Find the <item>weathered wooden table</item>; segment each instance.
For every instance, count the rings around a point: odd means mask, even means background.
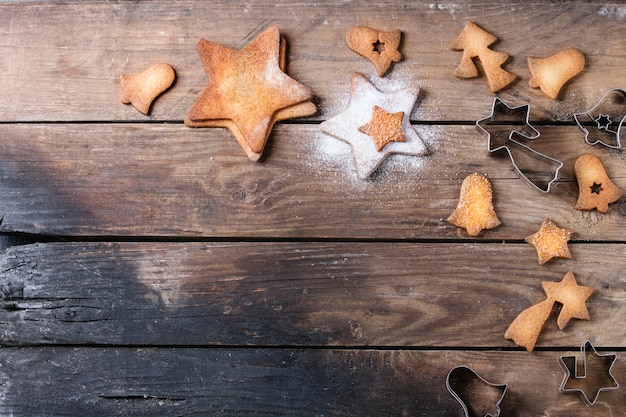
[[[586,407],[578,396],[558,392],[563,375],[556,358],[577,353],[587,339],[601,352],[617,352],[613,376],[626,385],[626,251],[626,199],[611,205],[608,214],[574,210],[578,189],[572,166],[579,155],[589,152],[601,159],[614,183],[626,189],[626,165],[622,151],[587,144],[572,114],[589,110],[609,88],[626,88],[626,5],[622,2],[471,1],[462,3],[331,1],[309,3],[253,1],[32,2],[15,0],[0,3],[0,210],[4,249],[0,263],[0,416],[463,416],[462,407],[446,390],[445,377],[454,366],[467,365],[491,382],[509,384],[502,405],[502,416],[626,416],[626,388],[601,393],[595,406]],[[314,91],[318,112],[315,116],[276,124],[261,163],[250,163],[227,129],[189,129],[182,122],[207,80],[194,45],[201,37],[240,49],[268,26],[277,26],[288,43],[288,74]],[[469,19],[500,38],[492,48],[512,55],[505,67],[520,78],[496,95],[511,105],[531,104],[530,121],[542,134],[535,148],[565,163],[551,192],[542,194],[524,182],[505,159],[491,157],[474,121],[489,115],[494,98],[483,75],[465,81],[452,76],[462,54],[448,48]],[[347,107],[351,75],[357,70],[383,89],[417,84],[422,90],[411,120],[432,152],[426,157],[392,156],[369,181],[357,178],[350,146],[320,132],[318,125]],[[545,326],[532,354],[504,338],[505,329],[521,311],[545,298],[541,281],[558,281],[571,269],[580,283],[597,289],[587,302],[591,320],[572,320],[562,332],[555,326],[556,310]],[[462,179],[474,171],[486,174],[493,182],[495,207],[503,225],[472,238],[444,220],[456,206]],[[581,49],[587,60],[585,69],[555,101],[529,86],[528,56],[545,57],[569,47]],[[402,32],[402,58],[383,79],[376,76],[372,65],[345,47],[344,35],[354,24]],[[120,102],[120,73],[138,72],[157,62],[169,62],[178,73],[175,85],[155,101],[149,117]],[[538,230],[545,216],[577,233],[569,244],[573,259],[555,259],[542,266],[524,238]]]

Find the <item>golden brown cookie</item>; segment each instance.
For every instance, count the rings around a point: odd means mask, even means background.
[[[579,188],[579,194],[575,209],[580,210],[591,210],[595,209],[601,213],[608,213],[608,205],[617,201],[624,195],[624,191],[617,187],[608,176],[602,163],[597,157],[589,154],[584,154],[577,159],[575,163],[575,172]]]
[[[558,283],[545,281],[542,284],[543,288],[549,299],[562,304],[561,310],[557,319],[557,325],[559,329],[563,330],[571,318],[575,318],[585,320],[591,319],[586,306],[586,301],[594,291],[594,288],[589,286],[579,286],[572,271],[568,271],[562,280]]]
[[[460,196],[456,210],[445,220],[458,227],[466,229],[469,236],[476,236],[484,229],[490,229],[498,226],[502,223],[498,218],[494,210],[492,200],[493,196],[492,191],[492,185],[485,175],[474,173],[464,179],[461,188]]]
[[[537,252],[539,265],[543,265],[551,259],[556,257],[570,259],[571,255],[567,245],[567,243],[574,233],[573,229],[560,228],[546,216],[539,231],[527,237],[525,241],[534,247]]]
[[[557,326],[562,331],[572,317],[589,321],[590,317],[585,303],[594,291],[594,287],[584,286],[579,286],[572,271],[568,271],[559,283],[543,281],[542,286],[547,296],[546,299],[522,311],[514,320],[507,329],[505,333],[505,338],[513,340],[518,345],[526,348],[529,352],[533,350],[544,323],[549,318],[555,302],[562,304],[560,313],[557,319]]]
[[[549,298],[524,310],[514,319],[505,332],[505,338],[511,340],[519,346],[526,348],[529,353],[533,351],[544,324],[550,315],[554,305],[554,301]]]
[[[346,35],[346,43],[349,49],[372,62],[376,69],[379,77],[382,77],[388,70],[393,62],[400,62],[402,55],[398,50],[401,38],[401,32],[398,30],[387,32],[382,32],[363,26],[356,26],[351,28]]]
[[[128,74],[120,74],[120,80],[122,91],[121,102],[125,104],[131,104],[140,112],[145,115],[149,113],[152,102],[161,94],[171,86],[175,79],[175,71],[169,64],[163,63],[153,65],[140,73]]]
[[[264,149],[272,128],[276,121],[312,115],[316,112],[316,106],[311,102],[312,94],[311,90],[285,74],[285,43],[276,27],[269,27],[242,49],[237,50],[203,39],[198,42],[197,49],[208,77],[207,84],[185,119],[185,124],[190,127],[226,127],[231,131],[251,160],[255,161],[259,159]]]
[[[492,93],[499,91],[513,82],[518,77],[500,67],[510,58],[508,54],[489,49],[489,46],[498,40],[495,36],[487,32],[471,21],[469,20],[461,33],[451,46],[452,50],[464,51],[460,64],[454,72],[454,75],[460,78],[473,78],[478,76],[478,70],[472,58],[478,58],[486,75],[489,87]]]
[[[374,142],[376,149],[380,152],[388,144],[392,142],[406,142],[406,137],[402,130],[402,124],[404,112],[389,113],[377,106],[373,106],[372,119],[366,124],[361,127],[357,130],[370,136]]]
[[[531,75],[529,82],[530,87],[539,89],[552,99],[556,100],[565,84],[577,75],[584,69],[585,63],[585,58],[581,51],[574,48],[569,48],[543,59],[532,57],[527,58],[529,68]]]

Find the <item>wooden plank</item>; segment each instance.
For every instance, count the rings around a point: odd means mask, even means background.
[[[48,348],[12,349],[0,350],[0,377],[3,389],[0,413],[17,417],[37,415],[56,416],[143,416],[148,415],[171,416],[240,416],[244,415],[265,416],[463,416],[460,404],[447,392],[445,385],[446,374],[456,365],[470,366],[480,375],[491,382],[508,384],[508,390],[501,404],[502,414],[528,417],[537,415],[599,417],[622,415],[626,394],[623,389],[601,393],[595,407],[586,407],[576,394],[561,394],[558,388],[564,376],[557,363],[558,355],[577,355],[577,351],[527,353],[523,352],[325,350],[252,349]],[[612,374],[619,381],[626,379],[623,352],[618,352],[618,358]]]
[[[427,157],[392,156],[371,180],[358,180],[349,145],[321,133],[316,125],[283,125],[275,129],[263,163],[250,163],[228,131],[221,129],[189,129],[182,125],[108,124],[74,124],[30,125],[0,125],[0,213],[3,217],[1,231],[62,235],[187,236],[222,237],[458,239],[467,236],[443,220],[456,208],[462,179],[474,171],[486,173],[494,184],[495,206],[504,226],[484,233],[480,238],[520,240],[537,230],[546,215],[559,225],[576,230],[575,240],[625,241],[626,201],[611,205],[608,215],[573,210],[579,192],[572,169],[576,158],[585,152],[599,156],[612,179],[621,188],[626,190],[626,167],[621,153],[585,144],[582,132],[577,126],[545,126],[534,148],[565,162],[559,181],[547,196],[531,188],[513,169],[508,159],[490,156],[486,149],[486,137],[471,126],[415,126],[433,152]]]
[[[474,20],[501,40],[493,47],[512,56],[506,68],[519,76],[519,80],[500,95],[505,99],[519,99],[533,103],[533,119],[570,121],[573,113],[589,109],[607,89],[615,87],[625,88],[623,74],[626,43],[622,34],[624,9],[622,2],[501,2],[481,1],[442,3],[403,1],[367,1],[302,3],[265,1],[244,4],[228,1],[214,1],[209,4],[188,0],[165,2],[151,1],[114,3],[93,1],[50,3],[1,2],[0,54],[5,57],[0,64],[0,115],[2,121],[59,121],[182,120],[207,80],[194,47],[198,39],[204,37],[234,48],[241,48],[262,30],[271,25],[278,27],[289,42],[289,74],[314,90],[320,107],[314,120],[325,119],[341,111],[346,103],[351,73],[356,70],[375,77],[372,65],[345,47],[344,35],[353,25],[366,25],[382,30],[400,29],[404,33],[402,47],[404,58],[384,80],[390,86],[416,83],[423,88],[422,99],[413,116],[415,120],[474,120],[482,115],[493,99],[483,76],[472,80],[460,80],[452,75],[462,53],[448,49],[468,20]],[[528,56],[545,57],[568,47],[577,47],[586,54],[587,69],[567,87],[562,100],[554,101],[528,86],[530,76],[526,61]],[[169,62],[177,71],[177,84],[155,103],[152,116],[147,119],[130,107],[119,103],[121,73],[137,72],[156,62]]]
[[[507,327],[520,312],[545,298],[541,281],[559,282],[568,270],[573,270],[580,285],[590,285],[597,290],[587,302],[591,321],[575,320],[563,331],[556,330],[555,316],[546,323],[537,347],[576,346],[588,338],[606,346],[625,346],[626,332],[623,325],[626,284],[621,267],[626,244],[571,244],[572,260],[557,259],[539,267],[534,249],[526,244],[509,244],[317,243],[65,243],[28,245],[10,248],[2,257],[0,280],[1,290],[0,329],[1,345],[77,344],[150,345],[363,346],[396,346],[466,348],[512,348],[516,345],[503,337]]]

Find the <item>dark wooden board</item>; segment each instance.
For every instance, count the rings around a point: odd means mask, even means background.
[[[392,84],[415,83],[422,87],[422,102],[413,117],[418,120],[473,120],[483,114],[493,98],[483,76],[470,80],[457,79],[453,74],[462,53],[448,49],[469,19],[475,21],[500,39],[493,49],[512,55],[506,68],[520,78],[501,94],[505,99],[515,98],[533,103],[533,119],[571,121],[572,113],[588,110],[608,88],[624,87],[623,60],[626,46],[623,30],[623,4],[619,2],[508,2],[474,1],[451,3],[392,1],[321,2],[307,3],[265,1],[250,3],[225,1],[199,2],[187,1],[101,2],[5,2],[1,3],[0,66],[0,119],[6,121],[63,121],[182,120],[206,82],[206,77],[195,49],[197,39],[206,38],[233,48],[241,48],[268,26],[277,26],[288,40],[288,73],[313,90],[319,104],[316,120],[328,118],[341,110],[347,101],[350,75],[355,70],[374,76],[374,66],[345,47],[345,34],[353,25],[365,25],[381,30],[400,29],[403,33],[402,53],[404,57],[384,80]],[[568,47],[576,47],[583,51],[587,60],[586,70],[568,86],[560,100],[554,101],[528,86],[527,56],[546,57]],[[151,117],[147,118],[120,102],[119,74],[138,72],[156,62],[169,62],[177,71],[176,85],[155,103]]]
[[[286,125],[275,128],[264,162],[250,163],[228,131],[221,129],[189,129],[183,125],[103,124],[56,124],[36,125],[0,125],[0,177],[0,213],[3,217],[1,231],[70,236],[142,236],[412,239],[455,239],[467,236],[444,221],[456,207],[463,178],[473,172],[483,172],[493,181],[495,206],[504,226],[485,232],[480,238],[521,240],[538,229],[545,215],[561,226],[576,230],[575,240],[625,241],[626,237],[626,200],[613,204],[607,215],[573,210],[579,192],[573,171],[574,161],[583,153],[593,153],[601,159],[614,183],[626,190],[626,166],[621,152],[586,145],[581,129],[569,126],[544,126],[534,148],[565,162],[558,181],[549,194],[541,194],[518,176],[507,158],[489,156],[486,137],[471,126],[415,126],[433,151],[426,157],[391,156],[371,180],[358,180],[350,146],[320,132],[317,126]]]
[[[517,346],[502,336],[510,323],[523,310],[545,299],[541,281],[560,281],[568,270],[573,270],[580,285],[590,285],[597,290],[587,302],[592,320],[574,320],[562,331],[557,330],[554,316],[547,322],[539,340],[538,347],[575,346],[590,338],[604,345],[624,347],[626,336],[623,324],[626,283],[621,269],[625,244],[571,244],[572,260],[557,259],[539,267],[534,249],[528,244],[307,243],[71,243],[42,244],[13,247],[2,256],[0,283],[3,304],[0,313],[0,342],[4,345],[70,344],[159,345],[359,346],[481,348],[513,348]]]
[[[626,200],[615,203],[607,215],[573,210],[578,190],[572,167],[579,154],[598,155],[617,185],[626,189],[626,169],[623,152],[586,145],[572,114],[589,110],[609,88],[623,88],[626,48],[624,2],[579,1],[349,2],[237,1],[57,1],[0,1],[0,358],[0,416],[463,416],[462,408],[445,389],[445,376],[454,365],[469,365],[489,381],[509,384],[501,416],[612,417],[624,415],[625,390],[602,393],[597,405],[587,408],[578,396],[558,393],[563,374],[556,363],[558,356],[574,354],[585,340],[619,355],[613,373],[622,386],[626,377],[624,328],[626,281],[622,273],[626,241]],[[313,90],[319,112],[310,118],[278,123],[260,163],[251,163],[225,129],[189,129],[181,122],[207,82],[195,45],[201,37],[240,49],[268,26],[277,26],[287,41],[287,73]],[[416,84],[422,89],[411,119],[433,153],[423,158],[391,157],[369,181],[358,181],[348,146],[319,132],[319,123],[341,112],[348,104],[350,77],[358,70],[384,91]],[[543,134],[532,147],[565,162],[559,180],[547,196],[530,188],[505,159],[488,156],[485,137],[474,129],[473,122],[488,115],[495,96],[512,105],[531,104],[531,121]],[[556,308],[542,331],[536,352],[527,353],[502,337],[507,325],[524,309],[544,298],[541,281],[559,281],[571,269],[580,283],[597,289],[587,303],[592,320],[573,320],[562,332],[556,328]],[[462,54],[448,48],[470,19],[499,38],[492,48],[512,55],[505,67],[520,77],[512,86],[495,95],[488,91],[485,76],[465,81],[452,76]],[[456,206],[463,177],[475,171],[487,174],[494,186],[494,204],[504,225],[473,239],[444,221]],[[528,56],[545,57],[570,46],[582,50],[587,60],[584,72],[569,83],[558,101],[529,86]],[[384,78],[376,78],[372,65],[345,47],[344,35],[354,24],[402,32],[402,58]],[[147,117],[120,102],[120,74],[139,71],[156,62],[168,62],[177,70],[176,84],[158,99]],[[573,257],[538,266],[534,249],[522,241],[537,230],[545,215],[577,232],[570,246]]]
[[[0,406],[0,414],[18,417],[35,415],[56,416],[230,416],[352,416],[356,417],[439,416],[463,416],[461,406],[448,392],[445,385],[446,374],[455,366],[468,365],[489,382],[509,384],[501,405],[502,415],[523,417],[548,416],[610,417],[622,415],[626,401],[626,390],[602,392],[595,406],[587,408],[577,394],[561,394],[558,389],[564,375],[557,364],[558,355],[578,355],[577,351],[527,353],[523,352],[342,350],[241,349],[65,348],[58,347],[53,349],[29,348],[9,348],[0,350],[0,380],[3,396]],[[626,380],[626,365],[621,351],[612,373],[618,381]]]

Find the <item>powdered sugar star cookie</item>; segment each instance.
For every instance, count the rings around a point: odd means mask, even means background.
[[[320,131],[350,144],[352,147],[358,176],[362,179],[369,177],[390,154],[400,154],[416,156],[423,156],[428,153],[428,149],[410,123],[410,116],[419,94],[419,87],[413,86],[402,88],[387,92],[380,91],[360,73],[354,73],[352,79],[350,101],[347,110],[320,124]],[[405,141],[391,141],[383,146],[379,152],[375,142],[371,136],[363,132],[361,128],[371,122],[375,106],[387,113],[391,114],[404,112],[401,122],[401,130],[405,137]]]

